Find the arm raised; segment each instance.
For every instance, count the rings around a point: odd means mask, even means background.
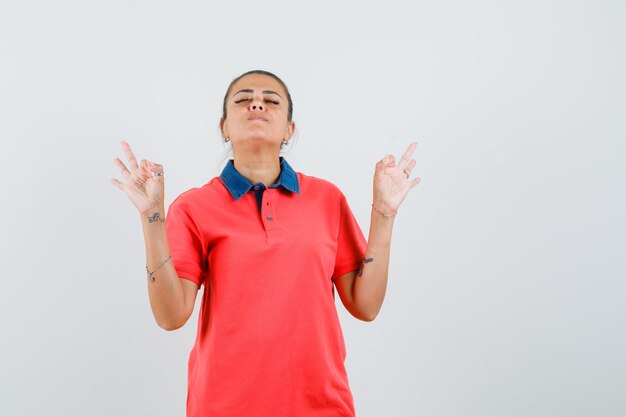
[[[395,216],[400,205],[404,200],[409,191],[420,182],[420,177],[409,180],[410,174],[416,163],[411,157],[416,147],[416,143],[411,143],[397,165],[393,155],[388,155],[377,163],[374,176],[374,189],[368,243],[363,262],[360,270],[347,273],[337,278],[335,284],[343,304],[346,308],[355,318],[366,321],[373,321],[379,313],[385,296],[388,278],[391,239]]]
[[[124,192],[139,212],[143,230],[146,253],[147,280],[150,303],[153,314],[158,325],[165,330],[174,330],[183,326],[192,314],[198,290],[198,285],[191,281],[178,277],[170,256],[169,246],[164,222],[165,214],[163,199],[164,193],[164,172],[162,166],[145,160],[138,164],[137,160],[128,143],[122,141],[122,148],[127,158],[130,168],[129,170],[119,158],[115,158],[114,162],[119,169],[126,182],[122,182],[116,179],[110,180],[114,185]]]

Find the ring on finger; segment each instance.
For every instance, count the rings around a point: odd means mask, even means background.
[[[151,173],[153,177],[159,176],[163,176],[164,174],[164,172],[159,172],[161,173]]]

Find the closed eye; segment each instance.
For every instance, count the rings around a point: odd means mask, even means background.
[[[237,104],[251,100],[251,98],[241,98],[234,100],[234,103]],[[265,101],[275,105],[279,105],[280,103],[279,101],[265,98]]]

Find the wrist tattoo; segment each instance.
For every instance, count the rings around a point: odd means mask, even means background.
[[[165,220],[160,217],[160,213],[156,212],[158,213],[154,213],[152,216],[148,216],[148,219],[149,223],[152,223],[160,221],[160,222],[164,222]]]
[[[362,276],[364,268],[366,263],[369,263],[374,261],[374,258],[365,258],[364,257],[363,262],[357,274],[358,277]]]

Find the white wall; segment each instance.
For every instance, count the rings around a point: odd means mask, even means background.
[[[0,321],[0,413],[9,416],[184,416],[187,356],[194,340],[196,317],[178,332],[164,332],[154,323],[147,298],[142,231],[134,208],[108,180],[118,175],[111,159],[122,155],[119,140],[128,140],[139,156],[162,162],[167,172],[167,201],[219,174],[224,153],[217,127],[222,97],[232,77],[256,67],[276,72],[292,89],[300,138],[287,158],[297,170],[331,180],[343,190],[365,233],[368,228],[373,167],[387,152],[399,155],[410,141],[418,140],[416,173],[423,181],[409,194],[396,220],[389,287],[381,315],[371,324],[352,319],[337,299],[348,351],[347,366],[359,417],[402,416],[622,416],[626,414],[626,321],[625,214],[626,5],[618,1],[390,1],[300,2],[281,0],[239,2],[183,1],[2,1],[0,8],[0,183],[2,194]]]

